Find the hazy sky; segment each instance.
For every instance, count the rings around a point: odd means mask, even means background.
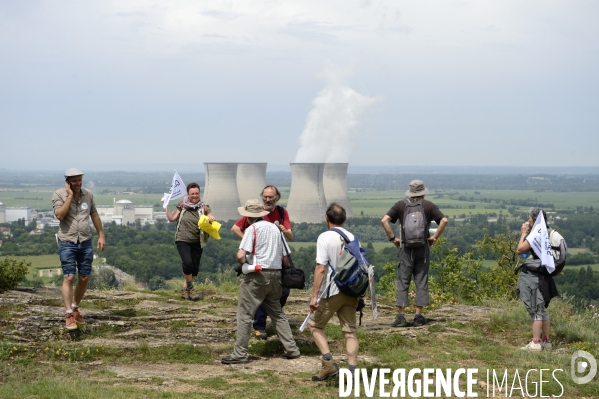
[[[320,158],[333,154],[356,165],[599,166],[599,122],[599,2],[578,0],[414,1],[341,0],[225,1],[0,1],[0,168],[51,169],[139,169],[140,165],[172,167],[222,161],[265,162],[283,164],[305,159],[304,153]]]

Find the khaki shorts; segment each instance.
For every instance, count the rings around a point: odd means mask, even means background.
[[[315,328],[324,329],[326,325],[333,315],[337,314],[342,331],[350,333],[356,331],[356,311],[358,300],[359,299],[340,293],[339,294],[332,296],[328,299],[321,299],[318,308],[312,315],[309,321],[309,325]]]

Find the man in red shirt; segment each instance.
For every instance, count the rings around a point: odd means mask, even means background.
[[[276,205],[281,197],[279,190],[275,186],[269,185],[262,190],[263,209],[270,212],[270,213],[262,217],[264,221],[267,221],[277,225],[282,233],[288,241],[293,240],[293,234],[287,210],[283,207]],[[256,338],[266,340],[268,335],[265,333],[267,312],[262,303],[257,310],[254,317],[253,326],[255,332]],[[246,216],[242,216],[233,226],[231,230],[239,239],[243,238],[245,229],[250,225]],[[284,306],[289,295],[290,289],[284,287],[281,295],[280,302],[282,308]]]

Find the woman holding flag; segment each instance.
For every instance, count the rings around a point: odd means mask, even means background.
[[[193,182],[187,185],[187,195],[177,206],[175,210],[171,212],[167,203],[165,208],[167,219],[171,222],[177,221],[177,225],[175,237],[175,244],[182,260],[182,267],[185,280],[185,284],[182,290],[181,295],[182,299],[191,300],[195,301],[201,299],[201,295],[197,294],[193,287],[193,279],[198,275],[203,248],[206,244],[209,235],[198,227],[198,222],[201,215],[207,215],[209,222],[216,221],[209,206],[203,203],[200,199],[200,188],[197,183]]]
[[[549,336],[550,324],[547,308],[551,299],[559,294],[551,274],[555,267],[553,262],[546,221],[546,212],[540,208],[530,208],[529,213],[529,219],[521,226],[521,237],[516,251],[519,256],[530,251],[529,257],[541,260],[541,267],[535,271],[523,266],[518,280],[517,289],[519,297],[523,302],[531,318],[533,336],[532,341],[520,349],[532,351],[550,350],[552,346]]]

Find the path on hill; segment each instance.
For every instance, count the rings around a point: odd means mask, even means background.
[[[145,292],[105,291],[89,290],[82,304],[82,311],[87,323],[84,329],[71,333],[64,329],[64,312],[59,288],[17,290],[0,294],[0,310],[5,317],[0,318],[0,331],[4,337],[28,345],[41,345],[45,342],[60,342],[75,346],[101,346],[118,349],[137,347],[142,344],[152,348],[180,344],[195,344],[209,347],[213,357],[213,364],[185,364],[172,362],[119,361],[106,364],[102,361],[91,361],[79,369],[91,378],[97,370],[107,370],[115,375],[119,384],[147,384],[157,378],[165,381],[156,389],[185,392],[186,384],[175,380],[200,380],[229,376],[233,373],[253,374],[260,380],[268,373],[286,376],[298,373],[316,373],[320,368],[319,354],[306,355],[294,360],[287,360],[277,357],[252,356],[249,364],[223,366],[218,359],[222,356],[230,353],[234,340],[236,325],[236,295],[218,293],[214,290],[204,290],[205,299],[197,302],[181,301],[175,293],[160,294]],[[365,312],[361,329],[369,333],[382,335],[396,333],[410,338],[429,333],[430,328],[440,324],[444,326],[442,334],[464,334],[463,330],[453,329],[447,325],[447,321],[467,323],[489,317],[491,308],[459,305],[448,305],[428,314],[430,323],[422,327],[398,329],[389,326],[395,315],[394,307],[380,305],[378,319],[373,321],[370,308]],[[285,310],[298,341],[311,346],[311,338],[296,334],[306,314],[310,294],[294,290],[288,300]],[[375,364],[378,359],[361,355],[359,359]],[[343,363],[344,357],[336,354],[336,358]],[[275,335],[268,340],[278,340]]]

